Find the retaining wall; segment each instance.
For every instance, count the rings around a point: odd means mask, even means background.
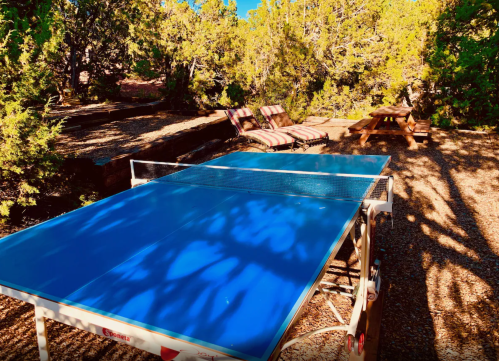
[[[70,172],[75,173],[93,183],[102,195],[107,196],[124,190],[130,188],[131,171],[130,164],[130,159],[143,160],[148,160],[170,162],[175,162],[178,157],[191,151],[214,139],[226,140],[236,135],[233,127],[227,117],[214,118],[212,122],[181,131],[172,135],[161,138],[138,148],[131,153],[119,155],[109,159],[94,161],[85,158],[67,159],[65,163],[65,169]]]

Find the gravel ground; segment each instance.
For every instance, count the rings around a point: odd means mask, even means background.
[[[90,158],[94,160],[106,158],[111,158],[118,155],[129,153],[138,147],[157,140],[180,131],[184,130],[219,119],[216,117],[192,117],[172,115],[164,113],[159,113],[154,115],[142,116],[116,121],[77,131],[63,134],[59,137],[57,147],[58,151],[63,155]]]
[[[357,145],[358,135],[349,136],[343,127],[319,127],[329,132],[332,140],[328,145],[312,147],[306,153],[353,154],[380,154],[393,156],[387,173],[395,176],[394,229],[381,216],[377,230],[377,252],[383,255],[382,272],[382,287],[385,292],[379,354],[379,360],[497,360],[499,356],[499,236],[499,141],[484,134],[434,131],[432,141],[419,144],[419,150],[408,149],[403,137],[372,136],[364,148]],[[51,321],[48,329],[53,360],[160,360],[154,355]],[[36,360],[38,356],[32,308],[22,302],[0,296],[0,359]],[[281,356],[281,360],[345,360],[349,357],[343,351],[343,334],[329,333],[314,336],[285,350]],[[297,336],[316,328],[337,325],[322,297],[316,294],[293,329],[292,336]],[[349,269],[350,278],[354,279],[356,264],[351,243],[346,242],[333,265]],[[244,143],[230,144],[201,162],[237,150],[258,151]],[[336,299],[341,314],[348,319],[352,304],[346,299]],[[330,280],[349,281],[345,273],[331,270],[326,277]]]
[[[62,117],[71,116],[82,114],[86,112],[97,112],[115,110],[122,106],[136,106],[136,103],[132,103],[118,102],[116,103],[112,102],[107,103],[89,104],[84,105],[62,106],[56,106],[51,110],[50,115],[53,116]]]

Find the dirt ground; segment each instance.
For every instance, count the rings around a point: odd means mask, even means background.
[[[163,97],[159,89],[163,87],[163,83],[160,79],[156,80],[150,80],[150,81],[138,79],[125,79],[119,82],[121,88],[120,95],[126,97],[141,97],[139,98],[149,97],[153,99]]]
[[[153,115],[140,116],[103,124],[96,126],[73,132],[61,134],[58,139],[57,148],[60,154],[67,156],[83,157],[95,160],[111,158],[118,155],[132,152],[136,148],[153,142],[183,130],[214,121],[218,119],[217,117],[195,117],[172,115],[165,112],[161,112]]]
[[[409,149],[403,137],[372,136],[364,148],[357,146],[358,135],[349,136],[345,127],[322,127],[331,137],[329,144],[310,148],[306,153],[349,154],[373,154],[390,155],[392,160],[387,173],[395,177],[394,228],[381,216],[377,230],[377,251],[382,257],[382,288],[385,294],[378,359],[385,360],[498,360],[499,353],[499,140],[485,134],[451,132],[435,130],[431,141],[419,145],[419,150]],[[116,342],[50,321],[48,332],[53,360],[160,360],[160,358]],[[32,307],[14,299],[0,296],[0,360],[36,360],[38,356]],[[337,332],[314,336],[285,350],[281,356],[281,360],[345,360],[349,357],[343,351],[343,334]],[[290,336],[297,336],[316,328],[338,325],[321,295],[316,294],[293,329]],[[333,265],[349,268],[357,267],[351,243],[346,242]],[[230,144],[201,161],[238,150],[259,151],[242,143]],[[343,317],[349,318],[352,303],[344,299],[338,299],[338,307]],[[347,279],[342,273],[331,270],[326,277],[330,280]]]

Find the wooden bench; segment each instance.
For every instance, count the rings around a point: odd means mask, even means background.
[[[431,120],[420,120],[416,122],[416,125],[414,131],[415,135],[417,135],[417,133],[427,133],[424,135],[428,135],[428,133],[430,133],[431,124]]]
[[[372,134],[395,135],[403,135],[420,136],[424,137],[430,135],[431,131],[430,132],[430,127],[431,121],[417,121],[414,131],[410,131],[389,129],[376,129],[370,130],[362,128],[360,129],[356,129],[352,127],[348,128],[351,134]]]
[[[361,130],[366,126],[372,121],[372,118],[365,118],[356,123],[352,125],[348,128],[351,134],[352,133],[357,132]]]

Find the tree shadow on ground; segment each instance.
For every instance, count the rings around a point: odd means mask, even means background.
[[[497,218],[497,192],[499,161],[498,156],[483,135],[442,132],[435,132],[433,142],[421,144],[418,150],[410,150],[402,137],[372,137],[364,148],[358,147],[357,136],[346,136],[343,128],[326,147],[313,147],[306,153],[344,154],[373,154],[390,155],[392,159],[388,173],[395,175],[395,227],[393,231],[386,222],[377,228],[377,249],[384,255],[382,267],[383,288],[386,293],[382,326],[380,360],[411,360],[451,358],[497,360],[496,342],[497,344],[499,283],[495,270],[499,265],[499,250]],[[63,352],[69,340],[74,344],[74,352],[86,359],[115,359],[129,355],[134,359],[154,359],[151,355],[82,331],[53,322],[48,329],[54,352]],[[34,341],[34,329],[23,320],[9,328],[27,328]],[[12,337],[7,347],[29,351],[25,343],[12,343]],[[317,309],[311,308],[310,315],[321,316]],[[334,336],[325,334],[323,339],[330,343]],[[36,348],[28,353],[36,359],[38,355]],[[242,150],[237,147],[230,147],[229,151]]]
[[[163,114],[151,115],[136,117],[104,124],[73,132],[62,134],[59,138],[57,147],[60,153],[66,156],[75,156],[79,158],[90,158],[94,160],[110,158],[123,154],[131,153],[144,146],[149,145],[155,145],[164,138],[183,131],[191,125],[194,126],[202,123],[202,117],[193,117]],[[212,116],[212,120],[218,119]]]
[[[499,158],[486,134],[478,134],[436,131],[431,141],[420,144],[418,150],[409,149],[403,137],[371,136],[365,147],[358,146],[358,136],[341,136],[339,142],[332,142],[320,152],[347,154],[382,154],[392,156],[389,173],[395,175],[395,195],[394,204],[395,226],[393,230],[386,226],[377,228],[377,249],[384,249],[383,288],[386,293],[382,326],[380,360],[406,360],[439,359],[451,356],[461,359],[497,360],[499,295],[499,278],[496,271],[499,264],[499,246],[497,220]]]

